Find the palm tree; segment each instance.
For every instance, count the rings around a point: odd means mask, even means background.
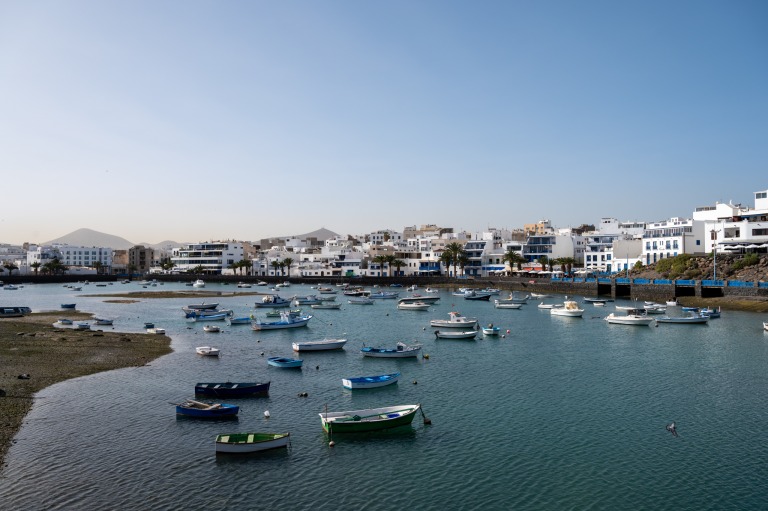
[[[280,262],[276,260],[273,260],[270,264],[270,265],[273,269],[275,277],[276,276],[278,275],[277,271],[280,266]]]
[[[461,274],[464,275],[464,271],[465,267],[469,264],[469,258],[466,252],[462,250],[458,257],[458,263],[460,267],[461,271]]]
[[[239,262],[240,266],[241,272],[242,275],[242,270],[245,270],[246,275],[251,275],[252,265],[253,267],[252,262],[249,258],[245,258]]]
[[[205,269],[206,268],[202,265],[199,265],[195,267],[194,266],[193,271],[198,277],[198,279],[203,272],[204,274]]]
[[[448,244],[445,248],[445,252],[450,254],[449,258],[454,270],[454,277],[458,276],[456,270],[462,255],[467,256],[463,245],[457,242],[453,242]]]
[[[561,265],[565,265],[567,274],[571,274],[573,269],[573,265],[576,264],[576,260],[572,257],[564,257],[559,259],[559,261]]]
[[[92,263],[92,267],[97,270],[97,275],[101,274],[101,270],[103,266],[103,264],[99,261],[95,261]]]
[[[138,267],[134,264],[130,264],[127,269],[128,269],[129,278],[132,278],[133,274],[136,272],[137,268]]]
[[[510,268],[517,264],[517,270],[522,270],[522,264],[528,261],[520,253],[516,251],[509,247],[507,251],[503,256],[502,261],[509,264]]]
[[[393,261],[389,261],[390,266],[394,266],[396,269],[398,276],[400,272],[401,267],[405,266],[406,262],[400,259],[396,258],[393,257]]]
[[[292,258],[288,257],[284,259],[283,259],[282,263],[287,267],[288,273],[288,278],[290,278],[290,268],[294,261]]]
[[[377,255],[377,256],[373,258],[373,261],[378,264],[380,268],[380,272],[379,276],[383,276],[385,263],[387,262],[387,256],[381,255]]]
[[[12,275],[14,270],[18,270],[18,268],[14,263],[10,262],[4,262],[3,267],[9,271],[9,275]]]
[[[549,263],[550,262],[548,257],[546,256],[540,256],[538,259],[538,263],[542,266],[542,270],[546,269]]]
[[[42,266],[40,262],[38,261],[36,261],[32,263],[31,262],[30,266],[34,271],[36,277],[38,274],[38,272],[41,266]]]

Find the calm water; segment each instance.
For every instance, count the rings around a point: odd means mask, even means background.
[[[173,340],[174,352],[144,367],[118,370],[64,382],[42,391],[9,453],[0,484],[0,509],[367,509],[764,509],[768,508],[768,430],[764,419],[768,395],[768,337],[762,331],[763,315],[729,312],[705,325],[661,325],[653,327],[610,325],[601,320],[614,308],[585,305],[584,319],[553,317],[533,301],[519,310],[495,310],[492,303],[468,302],[445,291],[430,312],[398,311],[393,300],[379,300],[374,306],[344,305],[342,310],[316,310],[308,328],[258,333],[246,326],[223,326],[221,334],[205,334],[201,324],[186,321],[179,307],[199,299],[146,299],[134,304],[110,304],[86,294],[140,289],[136,284],[96,287],[92,284],[77,293],[57,285],[36,285],[0,295],[4,303],[56,310],[62,302],[78,302],[76,308],[115,318],[115,331],[141,331],[146,320],[165,328]],[[270,397],[232,400],[242,407],[238,421],[206,422],[176,419],[172,403],[192,396],[196,381],[272,381]],[[409,428],[359,436],[336,436],[333,449],[321,427],[318,412],[405,404],[420,403],[433,425],[425,426],[419,416]],[[223,432],[254,431],[291,432],[291,448],[243,458],[223,458],[214,454],[214,436]],[[510,331],[507,336],[469,341],[435,340],[429,319],[446,318],[451,309]],[[300,371],[268,367],[265,357],[292,354],[291,341],[343,337],[350,339],[344,351],[302,354],[304,368]],[[399,340],[422,343],[429,359],[394,360],[362,358],[358,349],[364,345],[392,346]],[[396,371],[403,372],[398,385],[354,393],[341,387],[341,378]],[[240,296],[218,300],[238,316],[249,314],[256,296]],[[222,349],[221,359],[197,357],[194,347],[211,344]],[[293,286],[280,292],[284,296],[313,292],[308,286]],[[673,438],[664,425],[675,419],[680,437]],[[207,285],[207,290],[238,291],[234,286]],[[190,289],[180,284],[167,284],[155,290]]]

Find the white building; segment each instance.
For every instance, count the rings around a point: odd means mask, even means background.
[[[648,223],[643,233],[643,241],[642,264],[647,265],[652,264],[662,259],[684,254],[695,254],[697,245],[694,230],[694,220],[674,217],[661,222]]]
[[[718,252],[738,252],[759,251],[764,252],[768,245],[768,190],[754,192],[754,208],[746,207],[739,204],[726,203],[717,203],[713,206],[697,207],[692,216],[696,222],[695,230],[698,253],[710,253],[716,245]]]
[[[62,265],[69,268],[69,273],[96,273],[96,266],[100,265],[108,270],[112,265],[113,249],[105,247],[85,247],[62,244],[53,244],[44,246],[30,245],[27,255],[27,265],[31,268],[33,263],[39,263],[41,267],[57,258]],[[93,270],[85,270],[86,267]]]
[[[242,244],[238,242],[228,242],[212,241],[192,244],[172,249],[171,261],[175,264],[174,270],[195,273],[200,266],[203,274],[221,274],[232,265],[244,259],[244,252]]]

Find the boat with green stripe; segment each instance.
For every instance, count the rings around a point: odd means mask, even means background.
[[[409,404],[378,408],[336,412],[324,412],[319,414],[322,422],[323,429],[329,433],[349,433],[364,432],[388,429],[411,424],[416,414],[421,408],[419,404]]]

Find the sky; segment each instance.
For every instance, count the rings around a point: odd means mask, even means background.
[[[247,240],[306,233],[324,227],[340,234],[357,234],[429,223],[469,231],[497,228],[514,229],[546,218],[559,228],[597,222],[604,216],[644,222],[691,216],[693,209],[720,201],[754,205],[753,192],[768,189],[768,2],[760,0],[593,1],[351,1],[202,1],[0,0],[0,243],[45,242],[84,227],[137,242]]]

